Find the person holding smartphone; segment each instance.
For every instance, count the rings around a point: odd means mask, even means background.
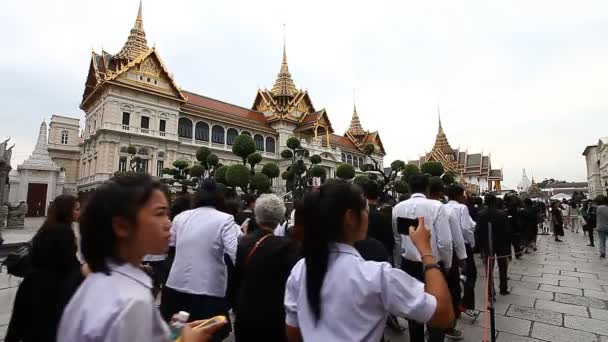
[[[317,191],[308,195],[316,197],[307,202],[304,220],[304,238],[302,248],[304,258],[295,265],[287,281],[284,301],[286,313],[286,330],[288,341],[381,341],[389,313],[445,329],[452,326],[454,319],[449,290],[432,251],[430,239],[431,235],[425,224],[425,219],[421,217],[417,228],[410,227],[409,238],[421,255],[424,283],[385,262],[364,261],[353,245],[366,237],[368,225],[368,206],[359,187],[341,180],[327,181]]]

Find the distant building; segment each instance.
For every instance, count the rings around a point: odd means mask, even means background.
[[[597,146],[597,156],[598,158],[601,183],[602,194],[608,195],[608,136],[603,138],[599,139]]]
[[[469,191],[478,193],[486,191],[501,191],[501,182],[503,178],[502,170],[498,169],[492,169],[491,164],[491,156],[480,153],[471,154],[466,151],[461,151],[458,149],[453,149],[450,145],[442,127],[441,118],[439,118],[439,125],[435,143],[430,152],[416,160],[409,161],[408,163],[419,166],[429,161],[439,161],[443,166],[445,171],[453,172],[456,176],[458,181],[465,184]]]
[[[43,121],[40,126],[38,138],[34,151],[22,164],[18,165],[17,170],[12,170],[9,175],[10,189],[9,200],[11,204],[15,205],[21,202],[26,202],[28,206],[28,216],[46,216],[49,204],[55,197],[63,193],[63,187],[65,176],[64,172],[52,160],[48,152],[47,137],[47,127],[45,122]]]
[[[591,145],[586,147],[582,154],[585,158],[586,163],[587,179],[587,184],[590,196],[593,198],[604,193],[602,186],[602,181],[600,171],[600,162],[598,154],[598,145]]]
[[[527,177],[525,169],[522,169],[522,177],[520,181],[518,182],[517,189],[518,192],[527,192],[531,185],[531,182],[529,178]]]
[[[79,119],[57,115],[53,115],[49,123],[48,142],[48,150],[51,158],[65,173],[64,193],[77,195],[77,185],[80,161],[80,149],[79,145],[82,141],[80,134],[80,126]]]
[[[7,202],[9,197],[9,174],[11,170],[11,164],[12,148],[15,146],[13,145],[7,148],[7,144],[10,138],[0,143],[0,206]]]
[[[547,197],[549,197],[560,194],[564,194],[570,196],[574,194],[574,192],[586,194],[589,193],[588,187],[587,186],[587,182],[566,182],[564,183],[559,183],[551,184],[541,189],[542,193]]]

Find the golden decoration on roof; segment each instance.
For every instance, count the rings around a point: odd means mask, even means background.
[[[130,61],[134,60],[142,54],[149,50],[146,39],[145,32],[143,28],[142,9],[142,4],[140,0],[137,18],[126,42],[120,51],[115,57],[120,60],[125,60]]]
[[[354,105],[354,108],[352,117],[350,125],[347,131],[348,132],[355,136],[365,135],[367,132],[363,129],[358,116],[356,108],[356,105]]]
[[[271,91],[275,96],[284,96],[293,97],[297,92],[297,90],[290,75],[287,62],[285,45],[284,44],[283,53],[283,57],[280,71],[273,87]]]

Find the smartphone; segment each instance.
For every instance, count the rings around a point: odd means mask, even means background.
[[[226,317],[222,315],[218,315],[206,320],[205,320],[195,327],[194,328],[195,330],[204,328],[217,322],[225,322],[227,321]]]
[[[399,234],[408,235],[409,237],[409,230],[410,226],[417,227],[418,227],[418,219],[416,218],[410,218],[398,217],[397,220],[397,230]]]

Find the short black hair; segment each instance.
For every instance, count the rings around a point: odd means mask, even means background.
[[[458,184],[453,184],[449,186],[448,186],[446,190],[447,197],[451,200],[456,200],[459,196],[463,195],[465,191],[464,187]]]
[[[367,199],[374,200],[378,199],[380,196],[380,192],[379,185],[374,181],[370,180],[370,181],[365,182],[362,184],[362,188],[365,196]]]
[[[138,212],[150,198],[154,190],[163,191],[162,184],[146,174],[115,176],[97,188],[91,197],[80,218],[81,244],[82,253],[91,271],[109,274],[109,268],[106,262],[109,259],[121,263],[116,253],[116,238],[113,228],[113,219],[122,217],[135,225]]]
[[[193,201],[193,208],[205,207],[206,206],[214,207],[215,209],[222,210],[224,207],[224,197],[217,185],[214,179],[208,178],[203,181],[200,188],[195,195]]]
[[[414,193],[426,193],[429,189],[429,177],[426,175],[418,174],[420,175],[412,175],[409,180],[409,187],[411,192]]]
[[[172,221],[174,217],[181,213],[182,212],[190,209],[191,207],[191,199],[189,195],[190,194],[184,194],[174,199],[170,207],[170,220]]]
[[[485,204],[489,207],[496,207],[498,203],[497,198],[495,195],[491,194],[487,194],[484,198],[484,200]]]

